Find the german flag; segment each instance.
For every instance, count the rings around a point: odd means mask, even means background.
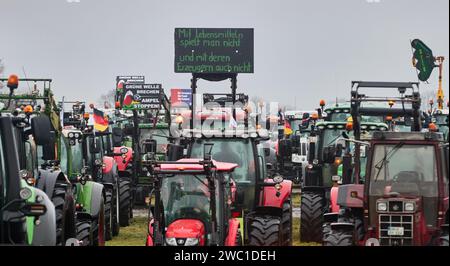
[[[94,126],[95,130],[100,131],[98,132],[103,132],[107,130],[109,125],[109,121],[107,116],[105,115],[103,111],[97,110],[99,109],[94,108],[93,116],[94,120]]]
[[[285,121],[284,129],[284,133],[285,135],[289,135],[293,134],[293,131],[289,122],[287,121]]]

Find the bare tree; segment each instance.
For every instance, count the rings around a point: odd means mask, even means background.
[[[115,103],[115,89],[111,89],[113,90],[110,90],[106,93],[101,95],[97,101],[97,104],[100,106],[105,106],[105,107],[109,106],[109,108],[114,107]]]

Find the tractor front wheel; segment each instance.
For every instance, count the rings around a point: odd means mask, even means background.
[[[107,241],[112,239],[112,223],[113,219],[112,210],[112,193],[110,190],[106,190],[105,195],[105,240],[107,240]]]
[[[77,237],[76,237],[80,244],[80,246],[90,246],[91,225],[91,221],[78,221],[76,224],[76,231]]]
[[[283,242],[282,240],[283,236],[282,231],[282,225],[280,217],[265,215],[260,217],[258,216],[251,218],[251,221],[249,225],[249,229],[248,233],[249,237],[248,241],[250,246],[281,246]]]
[[[324,245],[327,246],[353,246],[353,232],[342,230],[334,231],[330,232],[324,241]]]
[[[129,181],[123,180],[120,183],[119,188],[120,198],[119,205],[120,203],[119,218],[120,226],[124,227],[129,226],[130,222],[130,220],[131,214],[130,216],[131,208],[131,186]]]
[[[292,208],[291,199],[289,198],[284,202],[283,207],[282,220],[282,224],[283,246],[291,246],[292,244]]]
[[[320,194],[309,192],[303,192],[301,195],[301,213],[300,236],[301,242],[322,242],[323,220],[323,216],[325,212],[324,197]]]
[[[75,237],[76,233],[75,222],[75,206],[70,187],[65,184],[56,183],[53,192],[52,201],[55,207],[56,227],[56,235],[57,239],[56,244],[59,245],[63,245],[67,239]]]

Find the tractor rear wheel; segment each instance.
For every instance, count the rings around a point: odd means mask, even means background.
[[[80,242],[80,246],[90,246],[91,242],[90,243],[91,227],[91,221],[78,221],[76,224],[76,235],[77,233],[76,239]]]
[[[283,207],[282,220],[282,224],[283,246],[291,246],[292,244],[292,206],[290,197],[284,202]]]
[[[120,203],[119,218],[120,226],[124,227],[129,226],[130,222],[131,202],[131,189],[130,182],[126,180],[121,180],[120,183],[119,188],[120,198],[119,205]]]
[[[260,217],[258,216],[251,218],[251,221],[249,225],[249,246],[281,246],[283,242],[282,239],[282,226],[280,217],[265,215]]]
[[[75,230],[75,208],[72,193],[70,189],[66,184],[62,184],[56,183],[54,188],[52,197],[52,201],[55,207],[56,227],[56,245],[64,245],[66,240],[67,239],[75,237],[76,233]]]
[[[105,244],[105,207],[103,197],[101,201],[100,205],[101,204],[98,216],[92,221],[92,245],[95,246],[104,246]]]
[[[339,231],[334,231],[330,232],[324,241],[324,245],[327,246],[353,246],[353,232],[346,231],[342,230],[337,230]]]
[[[311,192],[303,192],[301,195],[301,213],[300,236],[301,242],[322,242],[323,220],[323,216],[325,212],[324,197],[320,194],[315,193]]]
[[[112,239],[112,219],[113,221],[112,212],[112,193],[110,190],[106,190],[105,195],[105,240],[107,240],[107,241]]]

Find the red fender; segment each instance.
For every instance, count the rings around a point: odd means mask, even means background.
[[[225,246],[236,246],[236,241],[240,226],[240,223],[238,219],[233,218],[229,220],[228,234],[225,240]]]
[[[124,158],[121,156],[115,156],[114,158],[118,166],[118,170],[122,172],[125,171],[129,163],[131,162],[132,158],[132,149],[128,147],[123,146],[121,147],[115,147],[114,149],[114,153],[118,154],[122,153],[119,151],[123,148],[127,148],[128,152],[126,153],[126,157]],[[125,160],[125,164],[124,162]]]
[[[339,187],[332,187],[330,193],[331,213],[338,213],[340,209],[340,208],[337,202],[338,198]]]
[[[282,187],[280,191],[279,190],[280,194],[281,195],[277,196],[277,192],[279,192],[272,186],[264,187],[264,189],[262,197],[262,202],[261,206],[268,207],[274,207],[281,208],[283,207],[283,203],[287,200],[287,198],[291,196],[292,186],[292,181],[288,180],[284,180],[281,184]],[[271,179],[267,179],[266,182],[273,182],[273,180]]]
[[[103,159],[103,173],[110,173],[112,171],[115,161],[112,157],[104,156]]]

